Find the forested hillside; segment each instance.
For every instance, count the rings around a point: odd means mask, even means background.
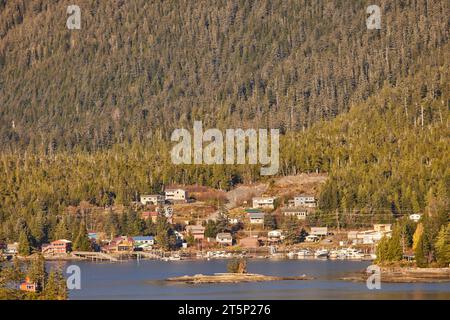
[[[0,239],[15,240],[25,234],[37,245],[70,230],[72,239],[79,233],[80,220],[66,220],[68,206],[77,206],[84,201],[96,206],[127,205],[142,193],[161,192],[164,185],[197,183],[227,190],[239,182],[252,182],[261,179],[258,166],[229,165],[217,166],[174,166],[169,159],[172,143],[168,140],[173,128],[181,127],[192,128],[193,120],[203,120],[205,127],[233,128],[240,127],[281,127],[280,176],[306,172],[326,172],[330,178],[321,191],[318,218],[321,224],[333,225],[337,214],[341,225],[363,225],[368,222],[383,221],[411,213],[448,211],[450,175],[449,124],[449,1],[379,1],[383,13],[381,30],[366,30],[366,1],[142,1],[77,1],[82,9],[82,30],[70,31],[65,26],[67,1],[0,1]]]
[[[193,120],[203,120],[208,127],[275,127],[285,132],[305,128],[319,120],[332,118],[348,109],[351,102],[359,102],[376,93],[386,84],[395,85],[402,78],[417,72],[415,62],[449,41],[449,2],[445,0],[427,0],[377,1],[382,10],[382,30],[366,30],[366,9],[371,1],[308,1],[304,0],[222,1],[99,1],[77,0],[82,12],[82,30],[67,30],[66,25],[66,7],[74,1],[42,0],[0,0],[0,144],[2,149],[8,148],[46,152],[77,149],[96,150],[124,142],[153,143],[155,137],[168,138],[173,128],[184,126],[191,127]]]
[[[281,139],[280,174],[291,174],[316,171],[330,173],[330,179],[321,192],[320,201],[320,220],[333,225],[338,211],[342,225],[364,225],[370,222],[383,221],[415,212],[441,212],[448,209],[450,175],[449,128],[449,50],[440,53],[431,55],[434,62],[426,66],[416,75],[405,78],[394,87],[388,84],[365,102],[354,105],[348,112],[331,121],[320,122],[304,132],[289,133]],[[175,183],[198,183],[226,189],[239,182],[255,181],[260,178],[258,168],[254,166],[189,166],[176,166],[171,163],[169,154],[170,144],[161,141],[151,148],[137,143],[117,145],[108,151],[86,152],[59,152],[55,155],[31,154],[22,155],[7,153],[1,154],[0,181],[0,218],[3,236],[9,238],[17,237],[25,219],[39,231],[34,231],[42,237],[52,236],[57,218],[66,213],[65,208],[70,205],[77,205],[84,200],[99,206],[128,204],[144,192],[160,192],[163,185]]]

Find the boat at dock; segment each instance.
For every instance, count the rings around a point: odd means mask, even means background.
[[[169,261],[178,261],[182,260],[181,256],[177,254],[173,255],[172,254],[169,258]]]
[[[365,254],[359,250],[352,248],[348,248],[347,250],[346,257],[347,259],[362,260],[365,256]]]
[[[288,258],[291,259],[295,258],[297,254],[296,253],[291,251],[292,252],[288,252],[287,255]]]
[[[328,258],[329,254],[329,251],[325,249],[322,249],[315,251],[314,256],[317,258]]]
[[[178,261],[182,260],[182,257],[178,254],[174,254],[172,255],[171,255],[167,257],[163,257],[162,260],[167,262],[168,261]]]
[[[299,258],[307,258],[315,256],[313,255],[315,254],[311,251],[307,249],[303,249],[299,250],[297,254]]]

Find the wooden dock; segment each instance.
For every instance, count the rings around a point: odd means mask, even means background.
[[[95,261],[118,261],[118,259],[111,255],[101,252],[78,251],[77,251],[72,251],[72,255],[90,260]]]

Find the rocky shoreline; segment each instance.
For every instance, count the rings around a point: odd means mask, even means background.
[[[427,283],[450,282],[450,268],[427,268],[405,267],[381,267],[381,281],[389,283]],[[361,271],[361,272],[340,278],[340,280],[355,281],[366,281],[370,275],[365,271]]]
[[[185,275],[185,276],[167,278],[166,281],[173,282],[177,282],[194,284],[215,283],[229,283],[252,282],[272,281],[289,280],[312,280],[313,278],[305,275],[299,276],[279,277],[281,276],[271,276],[258,274],[244,273],[217,273],[219,274],[207,275],[199,274],[192,276]]]

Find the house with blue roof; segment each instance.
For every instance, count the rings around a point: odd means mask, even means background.
[[[135,247],[142,248],[150,246],[152,246],[155,244],[154,237],[152,236],[135,236],[134,238],[133,236],[134,245]]]

